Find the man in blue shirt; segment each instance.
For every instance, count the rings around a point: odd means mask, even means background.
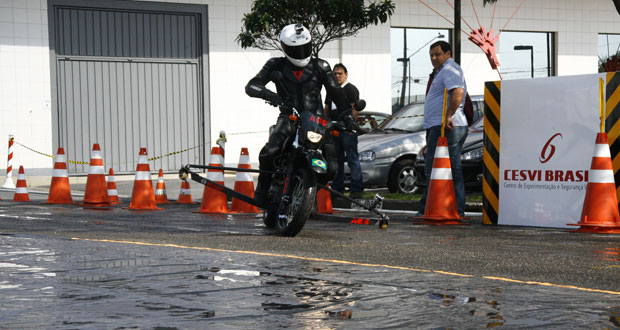
[[[434,77],[426,98],[424,108],[424,127],[426,131],[427,148],[425,162],[426,187],[420,201],[419,214],[424,213],[437,141],[441,135],[444,89],[448,90],[445,130],[445,136],[447,137],[453,181],[459,216],[464,216],[465,200],[464,182],[460,159],[462,147],[468,133],[468,123],[463,111],[467,89],[462,69],[451,57],[451,45],[444,41],[439,41],[432,44],[429,52],[431,61],[435,71]]]

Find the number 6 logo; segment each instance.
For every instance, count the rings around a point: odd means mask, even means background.
[[[540,155],[539,160],[543,164],[549,161],[554,154],[555,152],[555,146],[551,143],[553,139],[557,136],[561,138],[563,138],[562,134],[560,133],[556,133],[547,141],[542,150]],[[549,149],[548,154],[547,153],[547,149],[548,151]]]

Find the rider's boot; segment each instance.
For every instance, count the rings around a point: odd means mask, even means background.
[[[266,204],[268,201],[268,191],[270,184],[270,175],[261,173],[260,175],[259,173],[258,179],[257,186],[254,193],[254,198],[257,203],[262,204]]]

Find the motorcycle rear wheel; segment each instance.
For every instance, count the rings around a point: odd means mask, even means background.
[[[279,234],[283,236],[292,237],[296,236],[302,229],[310,215],[313,209],[316,196],[316,184],[312,173],[306,168],[296,169],[296,171],[290,179],[289,186],[292,190],[291,201],[288,208],[287,214],[281,217],[280,215],[275,217],[275,226]],[[264,222],[268,220],[271,212],[267,212]]]

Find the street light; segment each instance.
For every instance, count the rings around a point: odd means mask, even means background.
[[[412,57],[436,39],[441,39],[446,36],[440,33],[436,36],[430,40],[410,55],[406,57],[406,28],[404,33],[405,38],[404,49],[402,58],[397,58],[397,62],[403,62],[403,74],[401,95],[400,102],[400,107],[404,106],[404,101],[405,91],[407,87],[406,84],[410,77],[410,64],[409,66],[409,70],[407,70],[408,63],[410,62],[410,58]],[[409,102],[410,100],[410,94],[411,82],[409,85]]]
[[[534,63],[533,50],[533,46],[531,45],[516,45],[515,47],[514,45],[514,50],[530,50],[531,54],[531,77],[534,78]]]

